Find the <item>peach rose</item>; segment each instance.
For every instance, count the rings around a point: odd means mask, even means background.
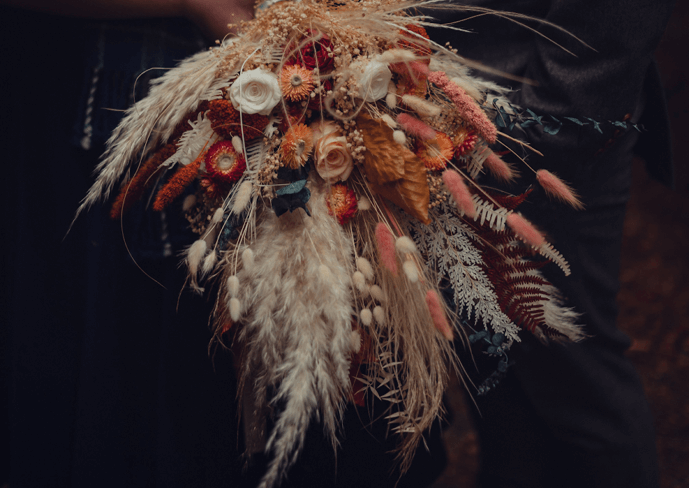
[[[353,160],[346,146],[347,143],[346,138],[341,132],[337,124],[329,121],[314,123],[311,127],[314,134],[314,157],[316,164],[316,170],[321,177],[328,182],[345,181],[349,176],[353,169]]]

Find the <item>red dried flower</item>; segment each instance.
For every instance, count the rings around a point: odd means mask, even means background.
[[[222,184],[230,184],[239,180],[243,174],[246,168],[246,162],[244,156],[236,152],[231,141],[222,141],[214,144],[209,150],[205,159],[205,168],[208,175],[213,181]]]
[[[465,155],[474,149],[477,139],[476,133],[471,129],[463,127],[454,134],[452,141],[454,145],[454,154],[457,159]]]
[[[269,122],[269,117],[258,114],[241,114],[235,109],[230,101],[222,99],[209,101],[209,111],[207,116],[211,121],[211,126],[216,133],[228,139],[235,135],[242,137],[242,131],[246,141],[251,140],[263,135],[263,131],[267,126]]]
[[[343,183],[338,183],[331,186],[329,194],[326,197],[326,202],[329,214],[335,216],[340,225],[346,225],[357,212],[358,204],[355,193]]]
[[[313,30],[309,30],[307,39],[300,43],[304,46],[297,52],[292,55],[286,64],[299,64],[310,70],[317,68],[323,73],[327,72],[333,67],[334,61],[332,54],[332,44],[327,35],[319,33]],[[295,50],[294,44],[287,47],[288,54]]]
[[[410,31],[422,37],[423,39],[430,40],[430,38],[424,28],[420,26],[412,24],[404,26],[406,30],[400,30],[400,33],[404,36],[414,40],[408,41],[403,39],[397,42],[398,47],[414,51],[418,56],[429,57],[432,53],[429,43],[426,42],[409,32]],[[426,64],[430,63],[430,58],[425,60]]]

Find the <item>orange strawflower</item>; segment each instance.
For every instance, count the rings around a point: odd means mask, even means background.
[[[465,155],[474,149],[477,140],[477,136],[475,132],[469,128],[463,127],[454,134],[453,139],[455,157],[458,158]]]
[[[291,127],[284,136],[280,148],[280,155],[285,165],[292,169],[297,169],[305,165],[313,150],[313,132],[309,127],[304,124],[298,124]]]
[[[315,84],[312,75],[312,71],[298,65],[291,65],[283,68],[280,74],[280,85],[284,98],[291,101],[301,101],[307,99],[314,88]]]
[[[416,155],[423,161],[426,168],[433,170],[441,170],[445,168],[448,162],[453,156],[454,148],[451,140],[445,133],[437,132],[435,139],[423,140],[417,141]]]
[[[331,186],[329,194],[326,197],[326,203],[329,214],[335,217],[340,225],[345,225],[356,213],[358,208],[358,204],[355,193],[343,183],[338,183]]]

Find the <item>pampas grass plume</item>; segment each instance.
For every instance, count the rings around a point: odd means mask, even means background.
[[[356,260],[356,264],[357,268],[363,275],[368,281],[373,280],[374,275],[372,266],[370,262],[366,258],[362,257],[358,257]]]
[[[350,337],[351,343],[352,351],[354,354],[358,354],[360,352],[361,348],[361,336],[358,330],[353,330]]]
[[[411,51],[406,49],[391,49],[386,51],[379,56],[378,60],[383,63],[392,64],[403,62],[407,62],[407,63],[415,61],[417,58],[415,54]]]
[[[353,283],[357,290],[362,293],[366,291],[366,284],[365,277],[363,273],[359,271],[357,271],[353,273],[352,278]]]
[[[426,297],[426,303],[435,327],[447,340],[453,340],[453,332],[446,318],[440,299],[434,290],[428,290]]]
[[[474,218],[476,215],[476,211],[475,204],[469,191],[461,176],[453,170],[447,170],[442,174],[443,181],[451,194],[460,210],[470,218]]]
[[[405,261],[403,265],[403,269],[406,275],[410,282],[415,283],[419,281],[419,276],[418,269],[414,261],[410,259]]]
[[[397,263],[395,251],[395,238],[384,222],[379,222],[376,227],[375,233],[379,252],[382,264],[396,277],[398,274]]]
[[[242,256],[242,261],[244,269],[245,270],[250,273],[253,271],[254,265],[254,255],[253,251],[249,248],[248,248],[243,251]]]
[[[231,298],[236,298],[239,292],[239,285],[240,285],[238,277],[235,275],[231,275],[227,280],[227,289],[229,294]]]
[[[513,180],[515,176],[514,170],[504,161],[497,155],[491,151],[488,157],[485,159],[484,164],[495,177],[503,181],[508,182]]]
[[[333,284],[333,276],[331,270],[325,264],[321,264],[318,268],[318,271],[320,279],[326,284],[331,285]]]
[[[236,194],[232,210],[232,212],[236,215],[240,214],[246,207],[250,199],[252,193],[253,187],[251,181],[246,180],[240,185]]]
[[[370,326],[372,323],[373,317],[372,312],[367,308],[365,308],[360,311],[360,318],[362,323],[366,326]]]
[[[385,314],[382,307],[378,306],[375,306],[373,310],[373,316],[375,320],[375,321],[381,325],[383,325],[385,321]]]
[[[196,276],[198,272],[199,265],[207,250],[207,244],[205,240],[199,239],[192,244],[188,250],[187,257],[187,263],[189,271],[192,276]]]
[[[408,236],[402,236],[397,238],[395,244],[397,251],[403,253],[414,253],[418,250],[415,244]]]
[[[241,314],[241,303],[238,298],[230,298],[229,304],[230,316],[233,322],[238,322],[240,318]]]
[[[428,140],[436,138],[436,132],[434,129],[418,119],[406,113],[400,113],[397,117],[397,121],[404,129],[408,133],[422,140]]]
[[[539,248],[545,244],[545,238],[534,226],[523,217],[516,213],[512,213],[507,217],[506,221],[509,226],[521,240],[535,248]]]
[[[577,194],[566,183],[550,172],[544,169],[541,169],[536,172],[537,180],[548,195],[569,204],[574,208],[578,210],[583,210],[584,207]]]

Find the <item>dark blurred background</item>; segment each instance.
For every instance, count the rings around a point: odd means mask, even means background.
[[[619,325],[633,340],[629,355],[641,377],[654,414],[661,471],[661,488],[684,488],[689,486],[689,353],[689,180],[689,153],[682,147],[689,129],[689,2],[678,2],[656,55],[666,93],[671,122],[676,173],[676,188],[672,190],[649,178],[642,159],[635,159],[632,192],[625,223],[622,256],[621,288],[618,298],[620,311]],[[452,424],[443,432],[449,460],[448,467],[432,488],[474,487],[480,450],[468,416],[465,396],[457,382],[448,396],[453,412]]]

